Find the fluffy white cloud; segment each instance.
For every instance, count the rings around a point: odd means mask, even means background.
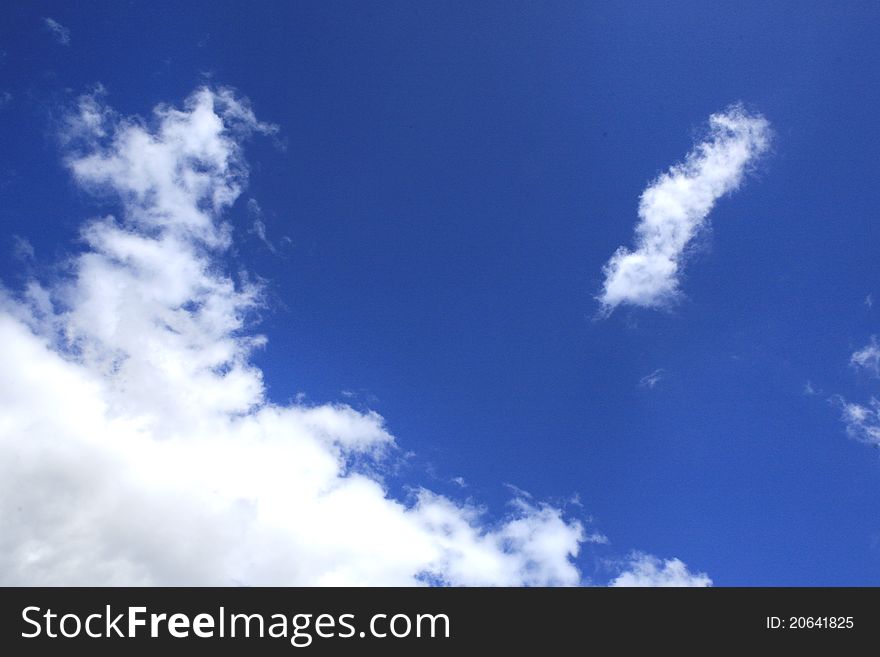
[[[683,163],[677,164],[661,175],[642,193],[638,212],[640,220],[636,227],[636,246],[634,251],[621,246],[604,267],[605,281],[599,299],[606,314],[621,304],[655,308],[670,304],[679,294],[679,279],[686,247],[705,222],[716,201],[724,195],[738,188],[749,165],[768,148],[770,141],[769,123],[762,116],[749,114],[740,106],[732,106],[723,113],[710,115],[708,136],[689,153]]]
[[[58,43],[65,46],[70,45],[70,30],[57,21],[50,17],[44,18],[44,24]]]
[[[712,580],[704,573],[696,573],[690,572],[685,564],[677,558],[662,560],[654,556],[638,552],[632,554],[625,570],[609,584],[614,587],[706,587],[712,585]]]
[[[199,89],[178,109],[160,105],[151,122],[115,116],[96,96],[83,98],[66,131],[67,165],[79,186],[118,198],[122,214],[93,219],[82,227],[83,251],[69,259],[66,279],[46,286],[32,280],[19,295],[0,289],[0,492],[0,582],[4,584],[181,584],[402,585],[436,582],[458,585],[573,585],[581,582],[573,561],[586,537],[583,526],[550,505],[515,498],[505,521],[491,523],[480,509],[418,488],[408,502],[389,498],[379,474],[395,443],[381,416],[342,405],[273,404],[266,398],[261,373],[248,358],[265,340],[249,333],[248,316],[261,302],[260,286],[225,273],[222,256],[232,232],[221,216],[240,194],[247,175],[240,144],[249,133],[274,130],[256,120],[247,103],[226,90]]]
[[[417,487],[408,501],[389,497],[381,474],[394,453],[395,442],[378,413],[358,411],[344,404],[271,403],[250,354],[266,342],[251,331],[249,316],[262,302],[260,285],[225,271],[223,254],[231,243],[232,230],[222,215],[241,193],[248,174],[240,144],[253,132],[272,133],[276,128],[258,121],[246,102],[228,90],[198,89],[180,109],[160,105],[151,122],[118,116],[103,104],[100,90],[83,98],[63,130],[67,166],[80,187],[118,200],[122,214],[91,219],[81,229],[83,249],[66,262],[66,277],[46,285],[31,279],[18,294],[0,287],[0,531],[0,584],[7,585],[277,585],[577,585],[582,579],[573,562],[583,543],[608,543],[556,508],[516,491],[505,519],[491,522],[483,510]]]

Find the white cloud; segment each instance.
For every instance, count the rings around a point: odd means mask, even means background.
[[[668,172],[661,174],[641,195],[638,213],[640,220],[636,227],[636,249],[620,247],[604,267],[605,281],[599,299],[606,314],[621,304],[655,308],[666,306],[679,296],[679,281],[686,248],[705,222],[717,199],[738,188],[749,166],[770,146],[770,124],[761,116],[747,113],[741,106],[735,105],[723,112],[709,116],[709,135],[689,153],[684,162],[671,167]]]
[[[876,336],[872,336],[870,342],[866,346],[852,354],[850,362],[853,367],[861,368],[867,371],[876,377],[880,377],[880,346],[877,341]]]
[[[880,400],[872,397],[867,405],[853,403],[840,399],[842,410],[842,418],[848,434],[857,440],[876,447],[880,447]]]
[[[60,45],[67,46],[70,44],[70,30],[52,18],[48,17],[43,19],[46,27]]]
[[[0,484],[0,584],[7,585],[343,585],[574,585],[582,582],[574,561],[584,543],[608,544],[605,535],[585,532],[584,523],[516,488],[506,518],[494,522],[482,509],[415,486],[410,500],[391,498],[381,476],[394,468],[395,441],[379,414],[342,404],[312,405],[300,394],[289,405],[270,402],[250,355],[266,341],[252,332],[249,317],[262,302],[262,289],[245,276],[233,277],[225,271],[223,254],[231,243],[232,230],[222,217],[243,190],[248,172],[240,148],[247,135],[276,129],[257,120],[247,103],[228,90],[198,89],[180,109],[160,105],[152,122],[119,116],[103,105],[101,88],[81,101],[64,130],[67,166],[81,188],[117,199],[122,214],[95,218],[82,226],[83,249],[66,262],[67,278],[47,284],[31,279],[18,295],[0,286]]]
[[[609,585],[615,587],[706,587],[712,585],[712,580],[704,573],[694,573],[688,570],[687,566],[677,558],[662,560],[652,555],[637,552],[632,554],[624,570]]]
[[[873,397],[865,404],[850,402],[838,395],[834,395],[830,400],[841,408],[841,418],[849,435],[859,441],[880,448],[880,400]],[[877,341],[876,336],[872,336],[869,343],[859,350],[853,353],[850,359],[851,366],[865,370],[874,377],[880,377],[880,346]]]
[[[641,378],[639,382],[639,387],[645,387],[652,390],[665,376],[665,369],[659,368]]]
[[[221,216],[240,194],[248,175],[240,145],[249,133],[273,130],[257,121],[247,104],[227,90],[199,89],[181,109],[159,106],[153,123],[115,116],[97,97],[84,98],[66,133],[69,170],[82,188],[117,198],[123,213],[87,221],[82,230],[84,250],[70,258],[67,279],[50,285],[31,281],[19,296],[0,288],[0,464],[0,584],[131,584],[402,585],[437,582],[459,585],[573,585],[581,582],[573,560],[586,538],[582,522],[566,518],[560,509],[517,495],[504,521],[490,521],[482,510],[417,487],[408,502],[390,498],[380,476],[396,445],[381,416],[342,404],[273,403],[266,398],[260,370],[250,362],[250,353],[266,342],[249,331],[249,315],[261,302],[260,287],[225,273],[222,256],[233,233]]]

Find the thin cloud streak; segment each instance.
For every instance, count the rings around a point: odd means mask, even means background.
[[[659,382],[665,378],[665,369],[660,368],[641,378],[639,382],[639,387],[645,387],[643,388],[653,389]]]
[[[44,18],[44,24],[56,41],[58,43],[63,46],[69,46],[71,34],[69,29],[57,21],[50,17]]]

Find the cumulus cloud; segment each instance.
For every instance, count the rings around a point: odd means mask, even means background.
[[[122,212],[85,221],[81,231],[82,248],[65,262],[63,279],[29,280],[16,292],[0,286],[0,487],[0,585],[575,585],[583,582],[574,561],[584,543],[607,544],[609,539],[558,509],[515,488],[506,517],[492,520],[483,508],[415,486],[408,499],[391,498],[381,478],[394,464],[396,442],[379,414],[342,404],[309,404],[303,394],[287,405],[270,401],[251,355],[267,342],[253,331],[251,316],[263,302],[261,287],[244,275],[232,276],[223,263],[234,233],[224,214],[244,190],[248,173],[241,146],[252,133],[272,134],[277,128],[257,120],[248,103],[228,89],[197,89],[181,108],[159,105],[150,120],[122,117],[105,106],[101,88],[82,99],[62,130],[66,167],[81,188],[114,200]]]
[[[240,148],[248,135],[275,129],[258,121],[247,103],[228,90],[202,88],[193,93],[182,108],[158,106],[151,120],[120,117],[104,106],[100,94],[83,98],[65,130],[66,164],[78,186],[117,201],[122,212],[86,221],[81,231],[83,249],[68,259],[65,279],[49,283],[32,280],[18,293],[0,287],[0,471],[0,583],[7,585],[135,584],[362,585],[574,585],[582,581],[573,561],[586,537],[583,524],[550,505],[516,495],[504,520],[490,520],[484,510],[417,487],[409,500],[390,498],[380,476],[396,443],[379,414],[341,404],[273,403],[266,396],[261,373],[249,356],[266,341],[253,333],[250,318],[263,301],[259,285],[226,272],[223,255],[233,232],[222,216],[241,193],[248,173]]]
[[[682,561],[676,558],[666,560],[662,560],[652,555],[637,552],[632,554],[624,570],[609,585],[615,587],[706,587],[712,585],[712,580],[704,573],[692,573]]]
[[[695,146],[682,163],[676,164],[650,184],[641,195],[638,213],[640,220],[636,227],[635,249],[620,247],[604,267],[605,283],[598,298],[606,315],[622,303],[654,309],[665,306],[680,296],[679,283],[686,247],[703,226],[716,201],[739,187],[748,168],[770,146],[770,124],[762,116],[748,113],[738,104],[721,113],[710,115],[708,136]]]
[[[70,30],[57,21],[50,17],[44,18],[44,24],[59,45],[68,46],[70,43]]]

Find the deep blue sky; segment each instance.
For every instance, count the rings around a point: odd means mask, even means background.
[[[417,453],[392,487],[415,482],[453,493],[452,477],[464,476],[467,494],[502,514],[510,483],[559,504],[575,494],[611,546],[587,547],[579,563],[590,577],[606,558],[635,548],[683,560],[721,585],[880,584],[880,460],[877,452],[848,438],[829,396],[867,400],[878,385],[848,367],[849,355],[880,330],[880,305],[863,305],[869,292],[880,302],[878,147],[880,143],[880,7],[875,3],[652,2],[624,3],[209,2],[5,3],[0,13],[0,91],[11,95],[0,111],[0,277],[9,284],[21,279],[10,234],[29,239],[46,267],[69,249],[83,218],[109,210],[75,189],[62,166],[52,127],[72,98],[101,82],[119,112],[147,114],[158,101],[178,103],[206,78],[249,96],[259,117],[281,126],[280,141],[259,138],[248,146],[251,186],[233,210],[239,247],[231,263],[268,279],[271,305],[259,327],[271,342],[257,357],[275,399],[349,400],[382,412],[404,450]],[[775,131],[774,150],[741,191],[717,204],[706,244],[687,267],[684,301],[672,313],[620,308],[607,320],[595,321],[602,265],[619,245],[631,243],[639,195],[651,178],[685,155],[709,115],[738,100],[769,118]],[[248,231],[247,199],[258,200],[276,255]],[[48,15],[71,30],[70,46],[57,45],[42,23]],[[661,367],[667,375],[653,390],[638,386],[640,378]],[[820,395],[803,394],[808,379]]]

